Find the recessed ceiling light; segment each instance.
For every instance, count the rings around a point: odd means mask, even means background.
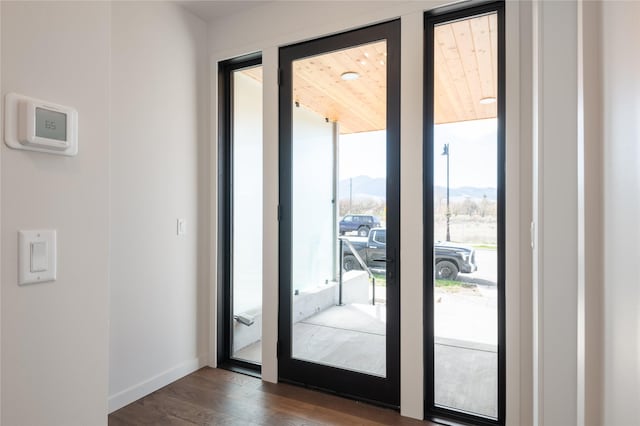
[[[349,71],[348,71],[341,74],[341,79],[347,81],[355,80],[359,78],[360,76],[357,72]]]
[[[379,65],[385,65],[385,63],[382,59],[379,63],[381,64]]]
[[[369,57],[369,53],[367,51],[366,53],[365,51],[364,56],[368,58]]]
[[[492,104],[496,102],[496,98],[494,97],[487,97],[480,99],[479,103],[485,105]]]

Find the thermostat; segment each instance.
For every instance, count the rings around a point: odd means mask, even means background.
[[[77,139],[78,115],[75,109],[13,93],[6,95],[5,116],[5,141],[8,146],[15,149],[29,150],[69,156],[76,156],[78,149]]]

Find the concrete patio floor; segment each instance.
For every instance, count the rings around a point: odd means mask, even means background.
[[[370,305],[352,304],[353,305],[335,306],[295,324],[293,328],[293,357],[318,363],[347,369],[384,377],[386,373],[386,306],[378,304],[374,306]]]
[[[496,314],[491,289],[465,291],[461,294],[442,292],[440,300],[436,305],[435,378],[435,399],[436,405],[487,417],[497,417],[497,356],[494,333],[496,329],[491,319]],[[351,304],[343,306],[334,306],[295,324],[293,328],[293,354],[295,358],[383,377],[386,369],[385,357],[386,309],[384,304],[370,305]],[[260,341],[236,353],[237,358],[260,361]],[[474,335],[474,342],[469,338]]]

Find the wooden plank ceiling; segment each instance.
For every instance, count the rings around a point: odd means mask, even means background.
[[[346,134],[386,129],[386,41],[382,41],[298,60],[293,63],[293,102],[312,110],[331,121],[339,121],[341,134]],[[434,29],[435,77],[435,123],[440,124],[491,118],[498,116],[496,103],[483,104],[479,100],[497,97],[497,19],[495,13],[440,25]],[[262,82],[262,67],[241,71]],[[359,79],[345,81],[340,76],[345,72],[358,72]]]
[[[434,30],[435,82],[434,90],[435,100],[435,123],[439,124],[493,118],[497,116],[497,103],[481,104],[480,99],[497,98],[497,17],[495,13],[436,26]]]
[[[376,43],[363,45],[331,53],[294,61],[293,66],[293,101],[315,111],[332,121],[338,121],[341,134],[345,134],[386,129],[386,40]],[[341,75],[345,72],[357,72],[360,77],[355,80],[342,80]]]

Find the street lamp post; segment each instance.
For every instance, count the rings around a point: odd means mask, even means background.
[[[446,222],[446,241],[449,242],[451,241],[450,236],[450,215],[451,217],[450,208],[450,185],[449,181],[450,161],[450,153],[449,149],[450,143],[445,143],[443,149],[442,155],[447,156],[447,199]]]

